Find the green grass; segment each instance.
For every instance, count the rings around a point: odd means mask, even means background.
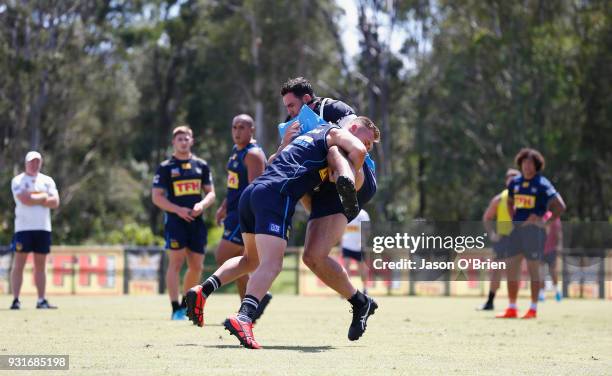
[[[22,311],[9,311],[3,308],[0,314],[0,355],[19,354],[70,354],[70,375],[208,375],[231,374],[266,375],[372,375],[509,374],[610,374],[612,367],[612,302],[593,300],[566,300],[561,303],[548,301],[541,305],[539,319],[530,321],[493,319],[493,314],[473,311],[481,299],[466,298],[378,297],[380,308],[369,322],[368,330],[358,342],[349,342],[346,337],[350,316],[348,303],[338,298],[323,298],[276,295],[254,332],[265,349],[260,351],[239,348],[235,339],[225,332],[219,323],[239,306],[237,296],[217,294],[207,302],[206,328],[197,328],[186,322],[169,321],[169,305],[165,296],[77,297],[54,297],[52,301],[61,307],[55,311],[36,311],[33,297],[24,298]],[[8,307],[11,298],[0,299],[0,306]],[[61,374],[45,370],[44,375]],[[519,306],[524,309],[527,303],[521,300]]]

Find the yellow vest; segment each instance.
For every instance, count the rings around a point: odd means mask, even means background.
[[[507,207],[508,195],[508,190],[501,191],[500,200],[497,207],[496,220],[496,226],[497,234],[500,235],[506,236],[510,234],[512,230],[512,219],[509,214]]]

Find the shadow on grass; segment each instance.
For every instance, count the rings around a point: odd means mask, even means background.
[[[335,349],[335,347],[327,345],[328,346],[288,346],[279,345],[275,346],[264,346],[263,349],[266,350],[278,350],[293,351],[307,353],[318,353],[327,351]],[[184,347],[189,346],[195,346],[207,348],[225,349],[240,348],[242,347],[239,345],[208,345],[186,344],[177,344],[176,346]]]

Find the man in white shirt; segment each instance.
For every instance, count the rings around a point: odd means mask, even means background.
[[[23,271],[29,253],[33,251],[34,269],[34,277],[38,295],[37,308],[42,309],[58,308],[49,304],[45,297],[46,277],[46,258],[50,251],[51,239],[51,221],[50,210],[59,207],[59,197],[55,182],[52,178],[41,173],[42,159],[41,154],[35,151],[29,151],[25,158],[25,172],[14,177],[11,182],[11,188],[16,205],[15,212],[15,233],[13,239],[12,248],[15,253],[14,262],[11,275],[11,283],[14,299],[10,309],[20,309],[21,304],[19,299],[23,278]]]
[[[368,292],[366,287],[368,274],[368,269],[364,261],[361,242],[361,222],[366,221],[370,221],[370,217],[366,211],[362,209],[359,213],[357,217],[347,224],[345,231],[342,238],[342,251],[345,268],[348,272],[351,258],[356,261],[358,265],[358,269],[363,283],[363,291],[365,295]]]

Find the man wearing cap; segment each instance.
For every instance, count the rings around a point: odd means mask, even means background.
[[[46,275],[46,258],[50,251],[51,239],[51,221],[50,210],[59,207],[59,197],[55,182],[51,177],[41,173],[42,159],[41,154],[35,151],[29,151],[25,158],[25,172],[14,177],[11,182],[11,187],[16,206],[15,211],[15,232],[12,244],[12,248],[15,253],[14,262],[11,275],[11,283],[14,299],[10,309],[20,309],[21,304],[19,299],[23,278],[23,271],[29,252],[33,253],[35,283],[38,294],[37,309],[43,309],[58,308],[49,304],[45,297]]]

